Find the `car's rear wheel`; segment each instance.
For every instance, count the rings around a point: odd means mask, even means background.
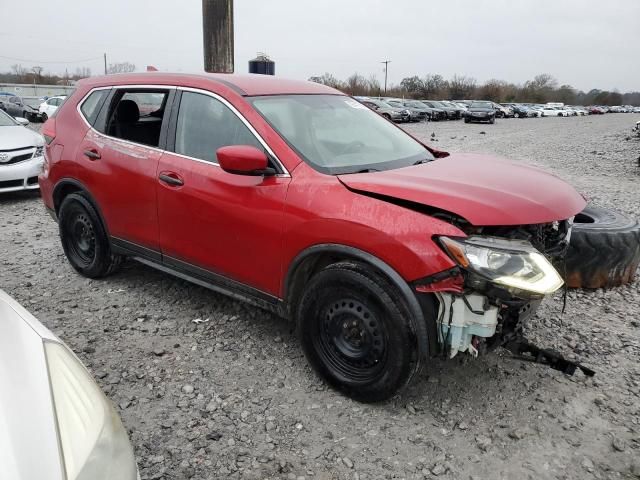
[[[68,260],[75,270],[88,278],[99,278],[114,272],[121,263],[122,257],[112,253],[108,237],[97,212],[89,200],[81,194],[73,193],[64,198],[59,210],[59,232],[63,248]]]
[[[418,368],[416,339],[411,324],[411,316],[400,295],[386,279],[364,265],[348,262],[342,262],[327,267],[311,278],[296,309],[296,320],[299,337],[306,356],[312,366],[330,385],[356,400],[367,402],[374,402],[388,399],[409,383]]]

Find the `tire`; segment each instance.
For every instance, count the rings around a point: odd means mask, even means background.
[[[47,121],[48,120],[48,116],[47,114],[43,112],[41,115],[41,120],[43,123]]]
[[[519,118],[520,114],[519,116],[519,113],[515,113],[514,116],[514,118]]]
[[[419,368],[416,337],[409,311],[399,293],[385,278],[363,265],[350,262],[341,262],[327,267],[312,277],[304,292],[296,309],[296,319],[298,335],[308,361],[320,376],[329,384],[349,397],[362,402],[378,402],[392,397],[409,384]]]
[[[565,280],[568,286],[574,288],[604,288],[625,285],[634,279],[640,260],[640,226],[637,221],[617,212],[596,206],[590,205],[576,216],[566,260]]]
[[[465,118],[464,121],[464,123],[470,123],[470,120],[467,118]]]
[[[123,257],[112,253],[108,237],[99,215],[89,200],[81,194],[73,193],[64,198],[58,213],[59,223],[59,231],[62,245],[68,260],[75,270],[84,276],[91,278],[101,278],[114,272],[121,264]]]
[[[391,116],[387,113],[384,113],[382,116],[385,118],[390,121],[391,120]]]
[[[491,118],[489,122],[491,124],[495,124],[495,118]]]

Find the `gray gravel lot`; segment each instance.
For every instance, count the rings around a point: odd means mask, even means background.
[[[270,314],[132,262],[119,273],[98,282],[78,276],[65,260],[54,223],[46,214],[36,193],[0,196],[0,287],[13,295],[77,352],[118,407],[136,450],[142,479],[288,478],[325,479],[439,478],[456,479],[640,479],[640,283],[608,291],[570,291],[566,314],[561,314],[562,294],[546,301],[529,328],[531,337],[543,344],[575,355],[598,372],[594,379],[566,376],[543,367],[516,362],[499,353],[474,360],[434,361],[417,384],[391,401],[376,405],[360,405],[330,390],[311,371],[288,325]],[[408,131],[444,150],[494,153],[548,169],[566,179],[596,202],[640,217],[640,138],[627,139],[637,115],[613,114],[595,117],[498,120],[495,125],[468,125],[458,122],[407,125]]]

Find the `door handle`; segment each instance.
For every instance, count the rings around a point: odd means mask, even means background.
[[[161,173],[158,178],[162,182],[172,186],[180,186],[184,185],[184,181],[176,174],[174,173]]]
[[[95,150],[87,150],[82,153],[92,161],[100,159],[101,157],[100,153],[99,153]]]

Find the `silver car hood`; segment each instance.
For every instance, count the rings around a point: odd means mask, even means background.
[[[0,151],[7,150],[11,150],[36,146],[40,146],[44,145],[44,140],[42,136],[36,132],[20,125],[13,126],[0,126]]]
[[[56,337],[13,299],[0,290],[0,468],[3,478],[20,480],[41,479],[58,480],[64,478],[55,423],[55,419],[44,351],[43,340],[59,341]],[[1,131],[12,127],[0,127]],[[22,126],[16,128],[26,130]]]

